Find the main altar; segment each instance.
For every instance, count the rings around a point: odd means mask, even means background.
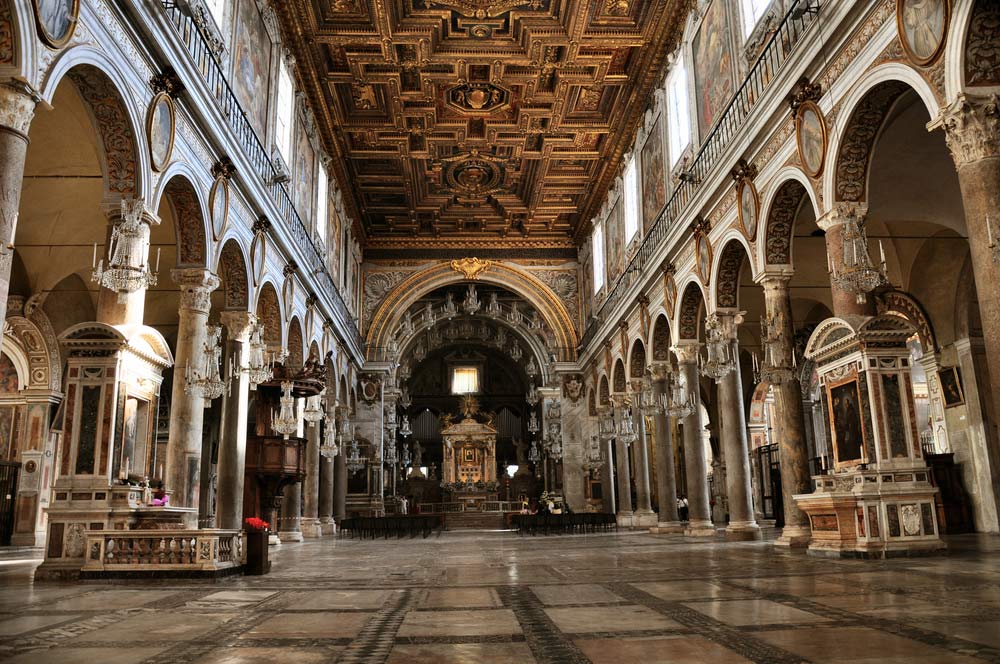
[[[497,500],[499,484],[497,480],[496,453],[497,429],[492,426],[492,415],[479,413],[477,400],[471,396],[464,396],[462,400],[463,419],[455,424],[446,419],[441,433],[444,444],[441,488],[450,493],[452,502],[463,502],[466,510],[479,510],[484,502]]]

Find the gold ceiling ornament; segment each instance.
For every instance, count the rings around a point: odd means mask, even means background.
[[[481,273],[494,265],[494,261],[488,260],[481,260],[475,257],[468,257],[460,260],[452,260],[450,264],[452,269],[463,274],[467,279],[476,280]]]
[[[428,0],[426,5],[442,7],[456,11],[464,15],[479,18],[495,17],[516,8],[529,6],[535,11],[544,4],[539,0]]]

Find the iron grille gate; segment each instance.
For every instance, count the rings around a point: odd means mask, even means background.
[[[778,444],[771,444],[759,447],[755,451],[757,458],[757,480],[761,491],[762,501],[761,509],[765,519],[774,519],[776,527],[783,527],[783,501],[780,472],[780,462]]]
[[[20,463],[12,461],[0,461],[0,546],[10,546],[14,527],[15,509],[15,501],[17,482]]]

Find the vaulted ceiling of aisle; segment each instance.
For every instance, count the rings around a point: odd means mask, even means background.
[[[678,42],[692,0],[290,0],[275,4],[325,144],[334,157],[334,167],[363,225],[368,249],[568,248],[600,205],[664,67],[666,56]]]

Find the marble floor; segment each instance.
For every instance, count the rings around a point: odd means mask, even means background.
[[[7,662],[77,664],[169,663],[388,662],[395,664],[622,662],[915,663],[1000,662],[1000,537],[966,536],[950,539],[948,555],[886,561],[834,561],[774,550],[770,542],[736,543],[637,533],[536,537],[497,532],[449,532],[424,540],[361,541],[328,539],[272,548],[273,571],[269,576],[209,582],[32,584],[30,573],[38,561],[25,551],[0,552],[0,660]]]

